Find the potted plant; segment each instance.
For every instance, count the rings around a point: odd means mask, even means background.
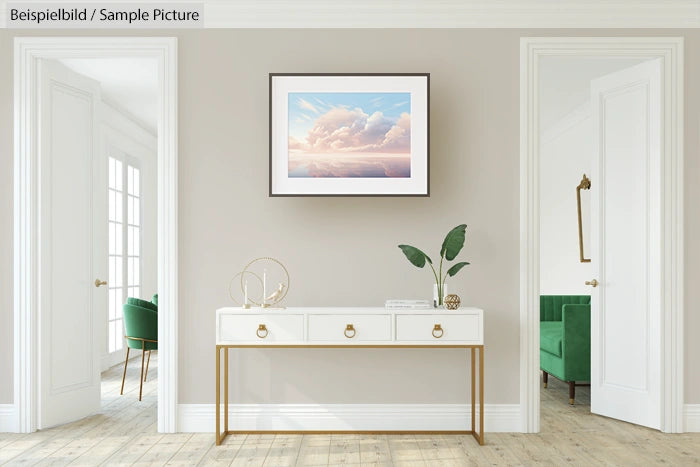
[[[453,261],[464,246],[467,224],[462,224],[449,231],[442,244],[440,252],[440,262],[437,272],[430,257],[419,249],[409,245],[398,245],[410,262],[418,268],[423,268],[427,262],[430,266],[434,275],[437,292],[437,305],[442,307],[443,303],[445,283],[446,278],[455,276],[462,268],[471,263],[465,262],[460,262],[452,265],[443,276],[443,264],[444,260]]]

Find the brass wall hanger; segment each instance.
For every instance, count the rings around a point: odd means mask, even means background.
[[[581,202],[581,195],[580,193],[582,189],[587,190],[591,189],[591,182],[589,178],[583,173],[583,178],[579,184],[576,188],[577,204],[578,218],[578,230],[579,244],[580,262],[583,263],[591,262],[591,258],[585,258],[584,254],[583,237],[582,217]]]

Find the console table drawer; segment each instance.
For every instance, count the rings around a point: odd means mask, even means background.
[[[427,314],[423,315],[396,315],[396,333],[397,341],[429,341],[433,342],[456,341],[480,344],[482,340],[480,318],[479,314],[454,315]]]
[[[223,342],[237,343],[244,342],[255,342],[263,345],[273,342],[302,342],[304,338],[304,315],[299,315],[231,314],[222,314],[220,317],[218,341]]]
[[[373,315],[308,315],[308,341],[346,341],[350,343],[360,341],[391,341],[392,337],[391,328],[391,314],[384,315],[377,314]]]

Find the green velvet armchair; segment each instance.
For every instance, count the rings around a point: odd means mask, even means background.
[[[129,357],[130,349],[139,349],[142,351],[141,358],[141,373],[140,380],[139,401],[142,400],[143,383],[147,377],[151,354],[151,350],[157,350],[158,346],[158,321],[157,304],[136,298],[129,297],[123,307],[124,324],[126,335],[127,350],[120,394],[123,394],[124,385]],[[144,374],[144,359],[146,351],[148,351],[148,360],[146,363]]]
[[[589,386],[581,382],[590,382],[590,295],[541,295],[540,300],[540,366],[543,373],[543,382],[546,389],[549,374],[569,384],[569,404],[574,404],[576,386]]]

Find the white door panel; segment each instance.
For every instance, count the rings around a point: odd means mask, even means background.
[[[660,241],[660,207],[661,147],[660,143],[661,115],[660,61],[653,60],[600,78],[591,82],[591,97],[594,134],[594,160],[592,178],[592,227],[591,231],[593,272],[601,286],[592,289],[591,344],[591,410],[595,413],[654,428],[660,428]]]
[[[40,190],[41,241],[43,262],[40,278],[45,293],[41,298],[39,344],[39,416],[38,425],[40,429],[82,418],[100,409],[99,345],[103,338],[98,311],[106,306],[106,288],[95,288],[94,279],[106,276],[105,260],[99,254],[106,230],[96,218],[103,207],[104,196],[99,193],[105,182],[100,172],[103,168],[96,155],[97,107],[100,91],[97,83],[72,72],[56,62],[41,60],[38,64],[40,83],[38,99],[40,141],[39,154],[42,168]]]

